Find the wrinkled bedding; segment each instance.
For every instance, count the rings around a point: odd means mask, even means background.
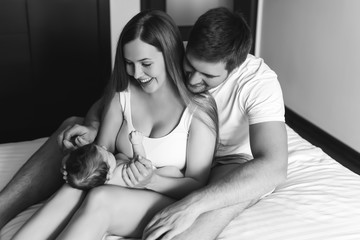
[[[289,151],[288,180],[280,186],[270,195],[264,198],[252,207],[246,210],[227,227],[219,237],[219,239],[232,240],[280,240],[284,239],[289,240],[360,240],[360,176],[347,169],[326,154],[319,148],[314,146],[302,138],[287,126]],[[35,151],[45,142],[47,138],[41,138],[31,141],[0,144],[0,188],[1,190],[11,177],[28,158]],[[42,204],[37,204],[24,211],[4,227],[0,233],[0,240],[8,240],[17,230]],[[121,237],[106,237],[106,240],[121,239]]]

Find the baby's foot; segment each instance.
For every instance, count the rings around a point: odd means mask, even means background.
[[[143,135],[139,132],[135,130],[133,131],[129,134],[130,143],[131,142],[133,144],[141,144],[143,140]]]

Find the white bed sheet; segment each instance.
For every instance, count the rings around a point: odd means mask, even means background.
[[[247,210],[237,218],[224,230],[218,239],[231,240],[313,240],[360,240],[360,176],[352,172],[332,159],[319,148],[312,145],[297,134],[291,128],[287,127],[289,148],[289,156],[288,177],[287,181],[276,189],[274,193],[264,198],[255,205]],[[4,144],[0,144],[0,190],[8,182],[11,177],[24,162],[47,138],[43,138],[30,141]],[[14,233],[42,204],[37,204],[20,214],[0,231],[0,240],[8,240]],[[119,239],[116,237],[108,237],[107,240]]]

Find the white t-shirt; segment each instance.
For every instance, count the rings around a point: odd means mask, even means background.
[[[285,113],[283,97],[280,85],[278,81],[277,76],[264,62],[262,58],[257,58],[249,54],[244,63],[239,67],[233,70],[225,81],[215,88],[209,90],[215,99],[218,108],[219,122],[219,137],[221,145],[217,151],[216,156],[223,156],[233,154],[247,154],[252,156],[250,148],[249,135],[249,125],[259,123],[271,121],[285,121],[284,115]]]

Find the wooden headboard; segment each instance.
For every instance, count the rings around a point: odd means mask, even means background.
[[[78,0],[74,1],[52,0],[13,0],[0,2],[0,107],[1,111],[0,126],[0,143],[4,142],[28,140],[40,137],[49,136],[59,125],[66,118],[73,115],[84,116],[93,102],[99,98],[110,75],[111,67],[110,32],[109,1],[103,0]]]

